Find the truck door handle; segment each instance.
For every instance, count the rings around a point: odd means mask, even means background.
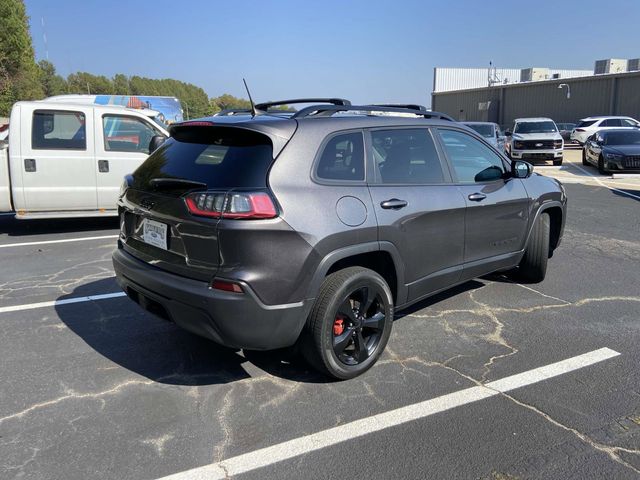
[[[486,195],[485,195],[481,193],[473,193],[468,196],[468,198],[470,201],[474,201],[478,202],[483,200],[486,199]]]
[[[404,200],[401,200],[394,198],[387,200],[380,203],[381,208],[386,209],[390,209],[397,210],[406,207],[408,204],[408,202]]]
[[[24,167],[26,172],[34,172],[37,170],[36,165],[36,160],[34,159],[24,159]]]
[[[98,160],[98,168],[100,173],[105,173],[109,172],[109,161],[107,160]]]

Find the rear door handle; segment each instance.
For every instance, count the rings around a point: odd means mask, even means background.
[[[474,201],[478,202],[483,200],[486,199],[486,195],[485,195],[481,193],[473,193],[468,196],[468,198],[470,201]]]
[[[26,172],[35,172],[37,169],[36,164],[36,160],[34,159],[24,159],[24,167]]]
[[[109,161],[107,160],[98,160],[98,168],[100,173],[105,173],[109,172]]]
[[[397,210],[405,207],[409,204],[408,203],[407,201],[394,198],[387,200],[380,203],[381,208],[386,209],[390,209]]]

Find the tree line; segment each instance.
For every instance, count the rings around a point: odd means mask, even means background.
[[[68,94],[154,95],[175,97],[179,99],[188,118],[195,118],[209,115],[228,108],[250,108],[250,101],[227,94],[210,98],[202,88],[193,84],[173,79],[155,79],[134,75],[117,74],[111,77],[83,72],[72,73],[65,78],[58,74],[53,63],[45,60],[36,63],[29,28],[28,18],[23,0],[0,0],[0,117],[8,116],[13,103],[22,100],[36,100],[55,95]]]

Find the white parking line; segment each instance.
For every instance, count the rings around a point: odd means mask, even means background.
[[[392,427],[423,418],[539,382],[607,360],[621,354],[608,348],[603,348],[591,352],[485,384],[469,388],[419,403],[413,404],[298,438],[224,460],[218,463],[203,466],[164,477],[159,480],[212,480],[229,478],[299,456]]]
[[[122,292],[114,292],[112,293],[72,298],[50,301],[28,304],[10,306],[0,307],[0,313],[4,313],[11,312],[28,310],[46,307],[70,304],[108,299],[126,296],[126,293]]]
[[[0,248],[4,248],[24,246],[41,245],[48,244],[65,243],[83,241],[97,240],[102,239],[114,239],[118,238],[118,235],[106,235],[102,236],[98,236],[77,238],[54,240],[31,242],[27,242],[8,244],[0,244]]]
[[[596,176],[579,166],[575,164],[570,164],[584,173],[585,173],[590,177],[594,179],[599,185],[606,188],[620,193],[629,196],[638,200],[640,200],[640,196],[632,194],[623,190],[618,189],[607,185]]]

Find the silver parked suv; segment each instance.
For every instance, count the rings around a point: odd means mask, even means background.
[[[297,103],[293,100],[257,105],[255,113],[238,113],[173,124],[170,137],[124,183],[119,202],[121,233],[113,259],[118,282],[132,299],[149,311],[192,332],[231,347],[263,350],[298,345],[307,360],[322,372],[340,379],[352,378],[373,366],[389,339],[395,312],[438,292],[490,272],[509,271],[524,281],[539,282],[545,277],[547,260],[560,243],[566,214],[566,199],[562,186],[552,179],[534,174],[528,162],[511,161],[472,130],[444,115],[416,106],[354,106],[342,99],[313,99],[320,103],[289,114],[269,110],[272,106]]]

